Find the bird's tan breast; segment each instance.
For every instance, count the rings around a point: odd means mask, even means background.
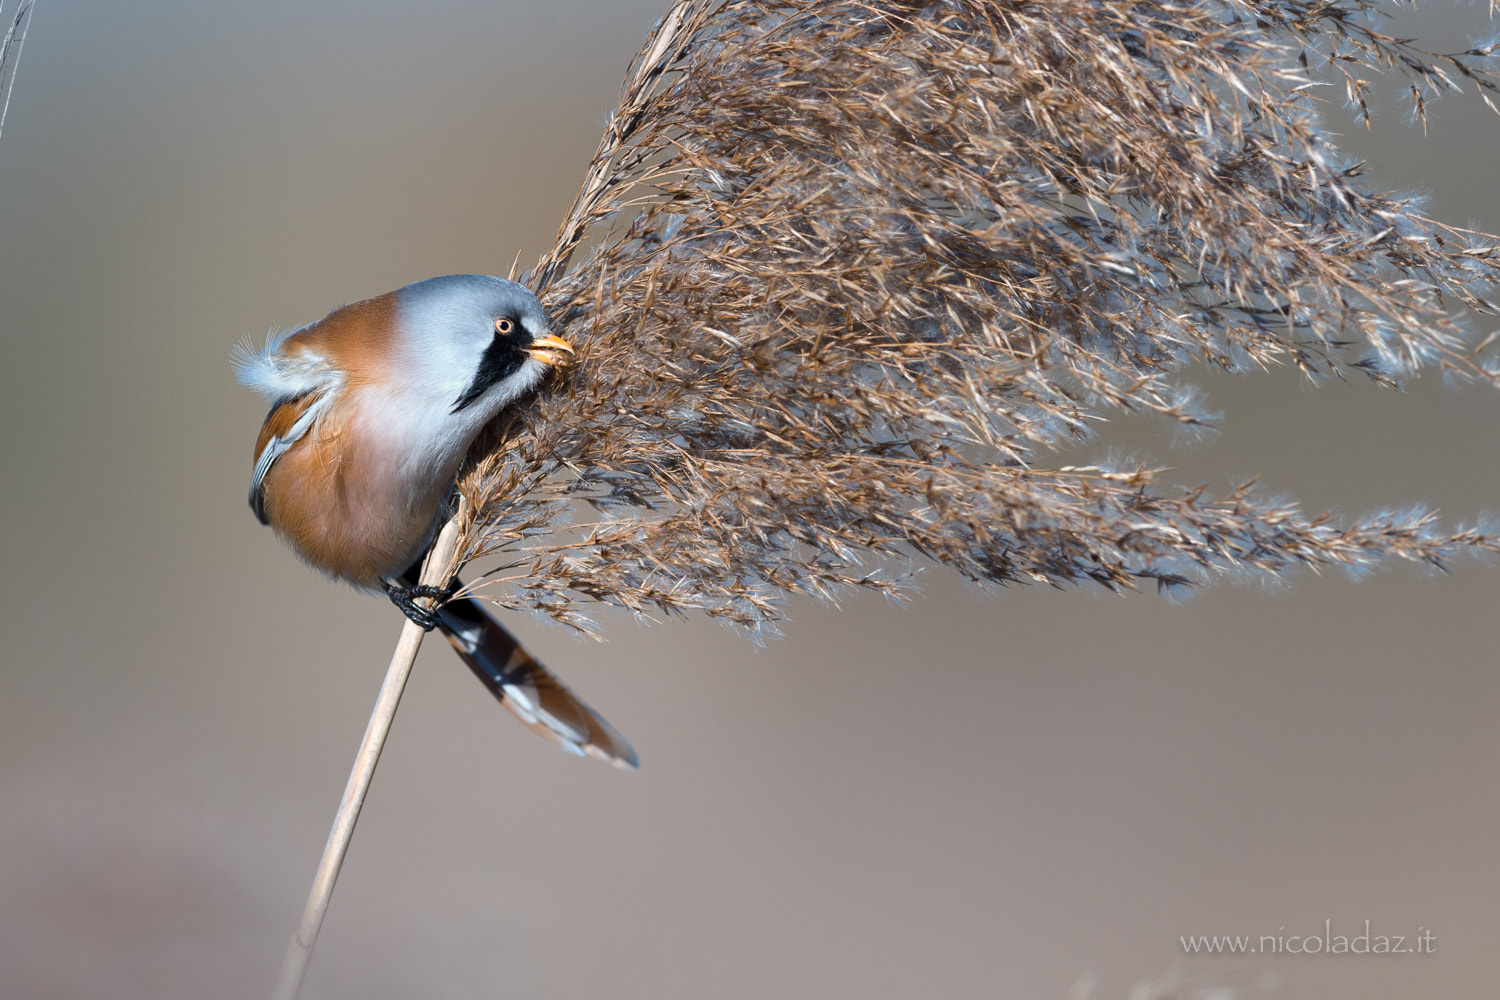
[[[371,388],[391,380],[392,345],[398,334],[398,294],[390,293],[344,306],[286,339],[278,350],[287,355],[317,358],[339,374],[337,395],[309,431],[275,460],[262,479],[263,510],[271,526],[303,559],[329,573],[361,587],[380,588],[382,579],[399,574],[418,556],[429,535],[442,490],[416,492],[398,480],[399,453],[380,437],[381,415],[377,412],[360,413],[355,401],[369,398]],[[257,458],[274,436],[285,436],[320,395],[313,393],[273,408],[261,430],[255,448]]]
[[[269,468],[262,482],[265,513],[273,529],[287,541],[302,558],[329,573],[361,587],[378,589],[383,579],[398,575],[417,558],[429,536],[441,499],[441,490],[413,498],[394,481],[389,451],[359,432],[357,424],[349,420],[323,419]],[[269,440],[270,432],[262,431],[262,440]]]

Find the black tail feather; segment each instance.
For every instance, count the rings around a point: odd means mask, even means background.
[[[456,598],[440,606],[436,612],[437,624],[463,661],[500,702],[534,732],[569,753],[594,756],[621,768],[638,769],[640,760],[627,740],[521,646],[516,638],[472,598]],[[409,569],[402,581],[416,586],[417,574]],[[453,589],[462,587],[455,579]]]

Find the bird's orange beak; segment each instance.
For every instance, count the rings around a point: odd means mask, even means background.
[[[550,334],[533,340],[528,350],[529,356],[536,361],[553,366],[571,363],[576,350],[567,341],[558,336]]]

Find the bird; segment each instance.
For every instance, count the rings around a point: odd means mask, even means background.
[[[462,585],[456,578],[440,589],[418,584],[421,561],[446,516],[456,474],[475,436],[501,411],[537,388],[550,370],[570,362],[576,350],[553,331],[546,311],[534,294],[519,282],[481,274],[457,274],[414,282],[394,291],[339,307],[318,321],[270,335],[259,350],[244,340],[233,351],[232,364],[237,380],[272,403],[255,443],[249,498],[251,511],[309,565],[366,592],[384,592],[407,616],[428,631],[437,627],[484,685],[529,728],[568,753],[593,756],[628,770],[640,766],[630,742],[532,656],[473,597],[452,598]],[[435,610],[415,603],[422,598],[438,598]]]

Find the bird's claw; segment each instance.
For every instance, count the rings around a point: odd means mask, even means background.
[[[453,596],[454,588],[451,584],[446,587],[438,587],[430,585],[399,585],[387,583],[386,588],[387,595],[394,605],[410,620],[429,632],[441,623],[436,608]],[[431,609],[417,604],[418,599],[433,599],[435,603]]]

